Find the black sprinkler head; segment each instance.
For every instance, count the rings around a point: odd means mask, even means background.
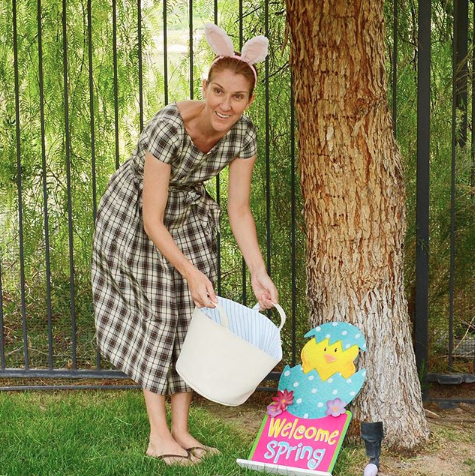
[[[379,459],[381,452],[381,444],[384,437],[383,422],[365,422],[361,424],[361,436],[364,441],[367,455],[370,459],[369,464],[374,464],[379,470]]]

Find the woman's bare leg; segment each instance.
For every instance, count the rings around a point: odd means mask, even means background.
[[[219,451],[213,448],[206,447],[189,433],[189,427],[188,423],[189,419],[189,410],[192,399],[192,393],[177,393],[171,395],[172,419],[172,428],[171,432],[175,440],[185,449],[194,448],[193,454],[199,458],[203,456],[207,453],[212,454],[219,453]],[[207,448],[207,451],[199,450],[199,448]]]
[[[164,458],[165,463],[170,464],[188,464],[194,461],[178,457],[180,456],[188,457],[188,453],[174,438],[170,432],[167,424],[165,402],[165,396],[154,393],[144,389],[144,395],[150,426],[150,440],[146,455],[154,457],[158,457],[162,455],[177,455],[176,459],[172,457]]]

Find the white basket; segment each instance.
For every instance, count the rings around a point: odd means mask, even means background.
[[[176,365],[176,370],[189,386],[209,400],[228,406],[236,406],[245,402],[263,380],[282,358],[280,332],[286,320],[285,312],[278,304],[274,304],[281,317],[281,323],[279,328],[264,315],[253,309],[220,297],[216,309],[204,308],[195,308],[186,338]]]

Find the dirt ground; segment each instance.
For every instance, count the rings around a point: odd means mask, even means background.
[[[411,458],[402,458],[397,455],[390,455],[382,453],[381,461],[380,476],[475,476],[475,404],[460,403],[454,409],[444,409],[435,404],[425,404],[426,413],[431,431],[431,441],[427,448],[419,454]]]
[[[383,448],[381,456],[381,464],[378,476],[475,476],[475,404],[463,403],[452,403],[448,409],[445,405],[434,402],[429,402],[424,405],[431,432],[431,439],[429,444],[421,453],[409,458],[390,453]],[[255,435],[259,429],[266,410],[266,405],[272,401],[272,394],[265,392],[259,392],[244,404],[238,407],[225,407],[200,399],[197,404],[210,409],[212,413],[224,421],[232,422]],[[363,445],[355,455],[356,467],[351,469],[356,474],[363,474],[364,467],[367,463]],[[457,390],[457,399],[475,399],[475,384],[471,384],[462,389]],[[431,398],[447,398],[445,393],[450,394],[454,397],[454,390],[441,388],[431,393]]]

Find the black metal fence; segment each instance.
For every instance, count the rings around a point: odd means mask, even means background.
[[[90,247],[98,199],[105,188],[108,176],[128,157],[146,120],[160,107],[174,100],[199,97],[201,78],[211,57],[203,38],[203,23],[211,20],[228,30],[239,48],[250,35],[263,34],[271,38],[271,52],[261,70],[256,102],[250,113],[259,130],[260,149],[253,195],[253,206],[268,268],[279,288],[282,303],[291,323],[284,338],[285,360],[294,365],[301,340],[307,330],[305,296],[305,243],[296,173],[296,147],[291,75],[287,61],[288,49],[282,49],[285,35],[285,12],[280,2],[232,0],[163,2],[113,0],[108,4],[92,0],[13,1],[0,7],[2,25],[0,108],[4,116],[0,173],[0,347],[0,389],[105,387],[119,389],[125,376],[102,361],[95,347],[89,276]],[[407,280],[408,299],[414,323],[415,347],[419,370],[430,380],[470,382],[475,372],[475,257],[473,216],[474,174],[472,126],[475,112],[472,73],[475,12],[468,0],[454,1],[452,12],[445,2],[393,0],[387,3],[388,61],[394,129],[406,160],[408,197]],[[248,302],[249,277],[232,241],[229,227],[223,226],[219,239],[219,267],[218,294]],[[207,186],[221,204],[226,204],[225,173]],[[454,55],[447,54],[440,45],[431,49],[439,25]],[[101,379],[99,384],[78,385],[69,379]],[[60,383],[47,384],[44,379],[61,379]],[[452,60],[446,68],[440,59],[448,57]]]
[[[90,249],[97,204],[110,175],[130,154],[146,119],[170,101],[199,97],[203,73],[212,58],[202,36],[205,21],[219,22],[231,34],[238,49],[250,35],[279,36],[274,45],[282,45],[282,7],[265,2],[261,4],[231,0],[208,2],[148,2],[102,2],[86,1],[32,2],[19,0],[3,7],[4,27],[11,29],[5,54],[12,62],[5,65],[6,114],[10,123],[4,134],[7,143],[4,151],[13,173],[4,176],[6,207],[0,208],[6,232],[2,237],[0,271],[0,376],[4,378],[3,390],[33,388],[83,388],[69,379],[88,379],[87,388],[102,387],[89,379],[108,380],[106,388],[123,388],[120,380],[127,377],[103,362],[95,347],[89,272]],[[253,190],[259,236],[264,248],[268,271],[282,276],[279,290],[291,323],[286,345],[287,361],[295,361],[297,321],[304,323],[305,307],[300,305],[301,320],[297,315],[297,304],[304,296],[304,240],[299,215],[293,113],[287,52],[276,47],[261,69],[256,104],[250,113],[259,128],[260,156],[256,171],[257,185]],[[244,263],[230,239],[230,228],[224,225],[218,239],[219,271],[217,293],[247,303],[250,283]],[[207,187],[223,206],[227,199],[225,172]],[[277,82],[286,86],[271,101],[269,91]],[[45,379],[62,379],[53,385],[45,384]],[[292,204],[283,212],[280,203]],[[57,88],[55,97],[49,88]],[[271,157],[280,163],[271,164]],[[276,257],[283,248],[282,258]],[[238,10],[239,22],[234,22]]]
[[[448,173],[441,189],[431,186],[431,180],[440,185],[440,179],[436,175],[437,165],[433,166],[437,156],[438,139],[431,127],[431,120],[435,115],[434,82],[433,33],[435,24],[440,18],[440,6],[430,1],[420,0],[419,4],[418,27],[417,140],[416,209],[416,276],[414,304],[416,358],[419,371],[428,381],[443,384],[475,383],[475,311],[474,307],[475,275],[475,250],[472,245],[466,246],[473,235],[474,198],[475,192],[474,167],[475,138],[473,131],[475,108],[475,85],[473,73],[475,36],[474,37],[475,11],[467,0],[455,0],[446,25],[452,53],[448,79],[445,83],[451,90],[449,107],[446,107],[444,152],[440,156]],[[441,200],[435,195],[439,190],[446,194],[441,212],[437,210]],[[439,221],[431,222],[437,216],[445,229],[443,237],[437,230]],[[437,256],[432,253],[432,241],[436,242]],[[425,397],[431,396],[425,385]],[[468,118],[471,112],[470,135]],[[440,279],[444,290],[440,290]]]

